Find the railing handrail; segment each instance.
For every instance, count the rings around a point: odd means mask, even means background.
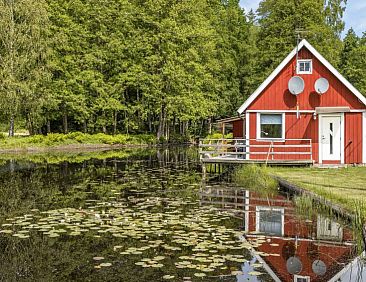
[[[223,138],[219,139],[199,139],[199,146],[201,158],[208,156],[209,158],[214,157],[228,157],[239,158],[242,156],[249,159],[250,155],[266,155],[263,159],[267,163],[270,157],[274,160],[274,156],[284,155],[307,155],[306,159],[313,161],[313,144],[312,139],[303,138],[281,139],[282,140],[272,139],[265,140],[265,139]]]
[[[226,140],[233,141],[256,141],[260,142],[264,141],[265,142],[276,142],[295,141],[311,141],[312,139],[303,138],[293,139],[292,138],[290,139],[287,138],[283,139],[262,139],[254,138],[250,139],[236,138],[228,138],[212,139],[208,139],[200,138],[199,140],[200,142],[205,141],[228,141]]]

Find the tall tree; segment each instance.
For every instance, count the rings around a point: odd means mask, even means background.
[[[260,4],[258,11],[260,29],[257,40],[261,59],[259,60],[258,69],[259,76],[263,78],[278,65],[283,58],[293,49],[296,44],[296,32],[301,31],[301,37],[305,38],[317,48],[332,64],[337,64],[342,44],[339,35],[343,29],[342,20],[343,10],[339,11],[338,6],[336,8],[335,1],[340,3],[343,1],[305,0],[263,0]]]
[[[360,39],[351,28],[350,29],[344,39],[344,47],[341,54],[341,59],[340,66],[341,70],[345,76],[362,94],[366,96],[366,31]]]
[[[48,50],[47,45],[47,34],[48,21],[47,6],[44,0],[0,0],[0,96],[2,109],[10,121],[9,136],[14,136],[14,120],[19,113],[21,104],[27,103],[24,108],[27,114],[31,131],[35,117],[33,112],[39,110],[39,105],[42,99],[42,93],[41,89],[48,72],[45,67]]]

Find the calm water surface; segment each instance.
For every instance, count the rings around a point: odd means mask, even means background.
[[[348,268],[358,253],[352,228],[334,217],[315,211],[301,209],[290,196],[275,192],[251,191],[226,182],[214,180],[203,182],[196,148],[176,148],[168,150],[136,150],[67,155],[42,155],[19,158],[4,157],[0,167],[0,281],[269,281],[294,281],[298,282],[339,280],[344,281],[362,281],[362,259]]]

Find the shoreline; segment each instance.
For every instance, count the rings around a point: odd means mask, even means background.
[[[107,144],[69,144],[65,145],[61,145],[42,147],[36,147],[38,146],[30,147],[6,148],[0,148],[0,154],[14,153],[18,154],[31,153],[40,153],[61,152],[65,152],[69,151],[76,152],[76,151],[80,152],[84,152],[100,150],[126,149],[131,148],[141,148],[156,147],[159,145],[143,144],[115,144],[111,145]]]

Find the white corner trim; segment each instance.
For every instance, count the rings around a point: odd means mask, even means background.
[[[362,163],[365,164],[366,164],[366,113],[364,112],[362,116]]]
[[[319,114],[317,119],[318,123],[318,163],[321,164],[322,164],[323,159],[322,152],[321,134],[322,132],[322,116],[323,115]]]
[[[296,54],[298,49],[300,51],[304,46],[334,75],[365,105],[366,105],[366,97],[361,94],[349,81],[345,78],[325,59],[307,40],[303,39],[299,44],[281,63],[271,74],[253,93],[244,103],[238,110],[238,114],[242,114],[248,107],[262,92],[272,81],[282,70],[291,60]]]
[[[250,210],[249,212],[250,202],[250,193],[247,189],[245,192],[245,232],[250,232],[249,225],[249,216]]]
[[[341,164],[345,164],[345,114],[343,113],[341,113]]]
[[[247,144],[246,150],[247,154],[245,155],[247,160],[250,160],[250,128],[250,113],[246,112],[245,119],[246,124],[245,127],[245,137]]]

